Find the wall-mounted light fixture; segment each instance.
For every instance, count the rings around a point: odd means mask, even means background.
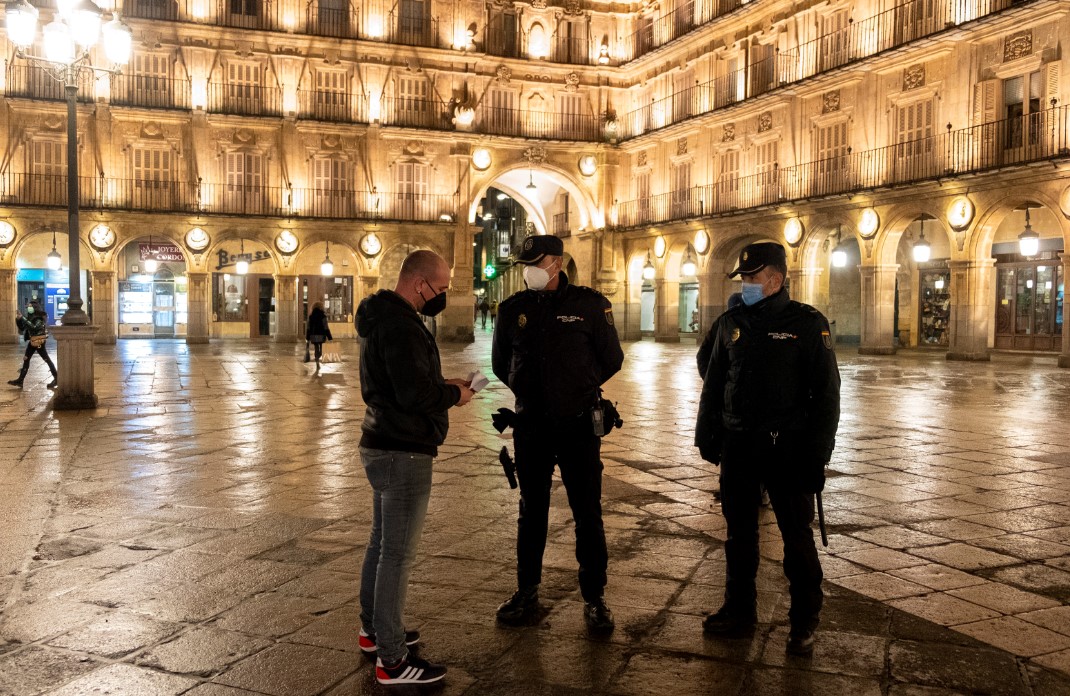
[[[48,269],[53,270],[59,270],[62,264],[62,259],[56,247],[56,234],[54,229],[53,231],[53,240],[52,249],[48,254],[46,258],[46,264]]]
[[[245,259],[243,239],[240,242],[240,250],[239,259],[236,263],[235,268],[237,274],[243,276],[247,274],[249,269],[249,262]]]
[[[836,244],[831,254],[831,265],[836,268],[843,268],[847,266],[848,255],[842,237],[842,230],[840,225],[837,225],[837,229],[835,234]]]
[[[1029,206],[1025,207],[1025,224],[1023,232],[1018,236],[1019,246],[1019,251],[1022,256],[1030,257],[1036,255],[1039,250],[1039,234],[1031,228],[1030,221]]]
[[[918,240],[914,243],[912,251],[914,261],[918,263],[925,263],[929,261],[931,257],[931,245],[925,240],[924,233],[924,228],[925,218],[920,219],[920,230]]]
[[[326,243],[326,253],[324,261],[321,264],[321,276],[333,276],[334,269],[334,265],[329,256],[329,240]]]
[[[647,258],[642,270],[642,276],[644,280],[653,280],[656,274],[656,270],[651,259],[650,253],[648,250]]]
[[[697,270],[697,266],[691,252],[691,246],[688,245],[685,258],[681,265],[681,275],[685,277],[691,277],[696,275]]]

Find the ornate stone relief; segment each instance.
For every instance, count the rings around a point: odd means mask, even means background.
[[[648,153],[645,151],[640,151],[637,155],[637,166],[646,166],[648,162]]]
[[[496,69],[495,76],[496,81],[501,84],[508,84],[511,79],[511,69],[505,65],[501,65]]]
[[[840,111],[840,90],[834,90],[823,94],[822,107],[822,113],[826,114]]]
[[[545,148],[538,146],[526,148],[523,154],[524,158],[529,164],[538,165],[545,163],[547,156]]]
[[[573,71],[566,76],[565,80],[566,92],[575,92],[578,90],[578,86],[580,82],[580,78],[578,74]]]
[[[734,141],[735,137],[735,127],[734,123],[728,123],[723,125],[722,142],[730,142]]]
[[[677,145],[677,155],[683,155],[687,154],[688,150],[688,141],[686,137],[678,138]]]
[[[758,133],[766,132],[772,129],[773,121],[772,113],[768,111],[758,114]]]
[[[1004,62],[1011,61],[1026,56],[1031,55],[1033,51],[1033,39],[1032,30],[1027,29],[1012,34],[1005,39],[1004,50]]]
[[[532,0],[531,3],[532,8],[539,10],[546,9],[547,5],[546,0]]]
[[[925,85],[926,77],[926,70],[924,65],[920,64],[914,64],[905,69],[903,75],[903,90],[906,91],[919,88]]]
[[[583,11],[581,5],[580,0],[565,0],[564,7],[564,14],[567,16],[575,16],[582,15]]]

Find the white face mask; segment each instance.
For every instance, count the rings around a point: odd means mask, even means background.
[[[543,269],[538,267],[529,265],[523,269],[523,278],[529,289],[540,291],[544,289],[550,281],[551,277],[547,269]]]

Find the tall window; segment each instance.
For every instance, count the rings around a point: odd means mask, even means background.
[[[650,210],[651,212],[650,181],[651,175],[649,170],[637,173],[635,177],[635,198],[638,203],[638,210],[639,220],[636,222],[649,222],[651,218]]]
[[[750,51],[748,70],[749,81],[748,90],[748,96],[755,96],[769,91],[774,85],[775,64],[773,46],[769,44],[758,44],[751,46]]]
[[[313,161],[313,215],[325,217],[341,217],[352,213],[349,203],[353,200],[353,194],[350,188],[349,162],[339,157],[315,157]]]
[[[62,203],[66,198],[67,173],[66,143],[61,141],[33,140],[29,149],[30,153],[29,170],[32,174],[28,189],[23,193],[28,202],[43,203]]]
[[[329,36],[344,37],[349,36],[349,5],[348,0],[318,0],[317,12],[318,26],[318,33]]]
[[[488,6],[489,14],[485,42],[485,48],[488,54],[505,57],[519,57],[518,28],[516,11],[514,7],[502,8]]]
[[[818,65],[816,70],[821,71],[828,70],[846,63],[848,59],[849,31],[848,12],[844,10],[822,16],[819,27],[821,35],[819,43]]]
[[[132,203],[134,207],[146,209],[170,209],[172,189],[174,183],[172,150],[154,147],[133,147],[132,152],[132,172],[133,198]]]
[[[399,162],[395,164],[396,174],[396,217],[405,220],[422,220],[431,219],[430,201],[428,200],[429,184],[429,165],[416,162]]]
[[[491,88],[486,95],[486,121],[492,133],[507,134],[515,134],[517,118],[515,103],[515,95],[512,91],[500,88]],[[538,127],[539,123],[534,125]]]
[[[1026,142],[1031,145],[1037,145],[1038,132],[1035,122],[1037,117],[1031,115],[1040,113],[1044,86],[1043,88],[1042,72],[1038,71],[1025,76],[1017,76],[1003,81],[1003,96],[1005,127],[1004,138],[1004,148],[1021,148]]]
[[[676,123],[684,120],[692,116],[695,111],[694,97],[695,93],[692,82],[692,75],[688,72],[684,72],[677,76],[674,82],[673,107],[673,122]]]
[[[119,98],[138,106],[161,107],[174,106],[171,75],[172,57],[166,54],[138,53],[133,55],[129,76],[124,76],[119,82],[121,93]]]
[[[227,73],[226,96],[229,108],[243,114],[259,114],[261,109],[262,91],[261,65],[257,63],[232,61],[227,64]]]
[[[396,103],[396,116],[398,124],[414,126],[431,126],[429,122],[432,116],[431,103],[429,99],[430,86],[427,80],[422,77],[399,77],[396,81],[397,96]]]
[[[690,162],[674,164],[671,171],[672,180],[672,191],[671,195],[672,215],[675,218],[690,216],[698,212],[691,209],[691,174],[692,166]]]
[[[429,0],[399,0],[399,38],[402,43],[420,45],[424,44],[430,29],[430,5]]]
[[[932,100],[928,99],[900,106],[896,110],[896,159],[904,166],[917,164],[932,152],[933,121],[934,117]],[[910,176],[914,173],[912,169],[902,169],[900,176]]]
[[[740,62],[737,56],[728,60],[720,62],[720,73],[715,84],[715,92],[714,96],[716,109],[740,101],[743,97],[741,88],[742,78],[739,67]]]
[[[230,13],[236,15],[243,15],[253,17],[257,16],[259,12],[259,0],[228,0]]]
[[[755,170],[758,186],[765,188],[774,186],[777,182],[777,170],[779,151],[779,140],[773,139],[756,145],[755,158]]]
[[[584,99],[583,95],[572,93],[559,94],[558,100],[560,136],[569,137],[581,137],[584,133]]]
[[[579,19],[565,18],[558,23],[555,39],[555,49],[554,60],[557,62],[579,64],[586,64],[588,60],[589,43],[587,39],[586,19]]]
[[[828,193],[843,187],[848,161],[848,124],[846,120],[816,128],[815,132],[814,155],[816,166],[813,171],[816,180],[809,183],[817,193]]]
[[[720,162],[717,186],[718,198],[717,209],[721,211],[733,208],[739,207],[738,194],[739,186],[740,164],[739,149],[724,150],[720,156]]]
[[[224,202],[226,212],[237,212],[260,213],[266,212],[265,192],[263,185],[263,157],[260,153],[230,152],[226,154],[226,178]]]
[[[313,104],[313,114],[316,118],[335,121],[346,120],[349,114],[350,101],[348,91],[348,74],[343,70],[315,70],[315,88]]]

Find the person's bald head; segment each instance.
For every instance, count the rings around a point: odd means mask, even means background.
[[[422,310],[423,306],[437,295],[448,290],[450,283],[450,269],[446,261],[436,253],[428,250],[419,250],[409,254],[403,262],[395,289],[396,293],[404,298],[418,311]]]

